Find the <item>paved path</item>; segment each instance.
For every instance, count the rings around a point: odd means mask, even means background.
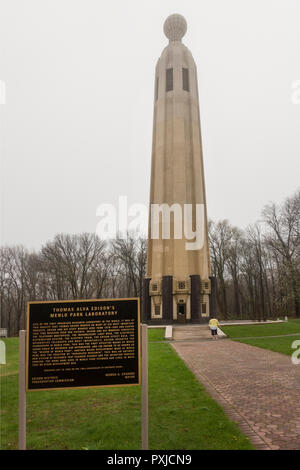
[[[174,342],[172,345],[179,355],[216,401],[218,401],[231,419],[237,422],[241,430],[246,434],[257,449],[300,449],[300,365],[293,365],[289,356],[229,340],[209,341],[200,342]]]

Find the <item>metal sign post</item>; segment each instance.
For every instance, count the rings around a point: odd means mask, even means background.
[[[19,333],[19,450],[26,450],[26,330],[20,330]]]
[[[142,324],[141,328],[142,328],[141,338],[142,350],[142,410],[142,450],[148,450],[148,327],[146,324]]]

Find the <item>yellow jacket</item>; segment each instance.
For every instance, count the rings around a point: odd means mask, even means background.
[[[218,327],[219,325],[219,324],[218,320],[213,318],[214,319],[210,319],[209,324],[210,327]]]

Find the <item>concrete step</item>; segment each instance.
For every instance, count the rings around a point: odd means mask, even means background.
[[[211,338],[211,332],[208,326],[209,325],[193,325],[177,326],[177,325],[173,327],[173,340],[177,341],[182,340],[192,340],[207,339]]]

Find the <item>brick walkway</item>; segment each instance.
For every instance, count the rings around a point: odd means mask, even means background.
[[[215,400],[219,402],[229,417],[238,424],[243,433],[247,435],[256,449],[300,449],[300,365],[293,365],[290,357],[277,353],[226,339],[226,340],[194,342],[175,342],[171,344],[182,359]]]

